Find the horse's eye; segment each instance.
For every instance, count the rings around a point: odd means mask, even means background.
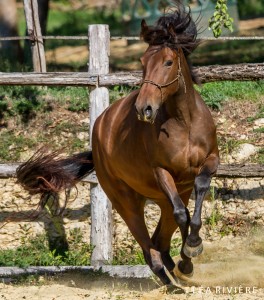
[[[169,60],[165,62],[164,65],[164,66],[168,67],[172,66],[173,62],[172,60]]]

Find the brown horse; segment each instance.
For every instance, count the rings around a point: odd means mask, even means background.
[[[202,202],[211,180],[212,175],[216,172],[219,160],[215,126],[209,111],[198,93],[193,86],[193,77],[186,57],[196,47],[196,27],[190,16],[190,13],[179,6],[175,11],[160,18],[155,26],[147,26],[143,20],[141,36],[150,45],[141,59],[143,67],[143,80],[140,88],[107,108],[97,119],[94,126],[92,140],[92,152],[82,153],[66,159],[58,159],[53,155],[49,156],[40,152],[17,170],[18,180],[30,191],[46,194],[56,193],[60,190],[71,186],[94,167],[99,181],[114,207],[124,220],[143,251],[146,262],[164,284],[171,284],[171,280],[165,271],[165,267],[173,276],[187,277],[192,275],[193,269],[191,258],[202,252],[202,241],[200,237]],[[152,199],[161,208],[161,216],[157,227],[151,239],[144,222],[144,206],[147,199]],[[181,259],[176,266],[170,255],[170,244],[172,235],[178,226],[182,237]],[[187,206],[193,187],[195,191],[195,207],[193,217],[190,216]]]

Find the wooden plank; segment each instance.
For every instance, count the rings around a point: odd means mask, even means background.
[[[72,72],[58,72],[36,73],[29,72],[27,73],[22,73],[18,72],[8,73],[0,72],[0,85],[25,85],[25,86],[29,85],[44,86],[42,85],[51,86],[95,86],[99,80],[97,75],[88,74],[84,72],[78,72],[80,73]]]
[[[224,164],[220,164],[218,168],[216,176],[219,177],[243,178],[244,177],[264,177],[264,165],[262,164],[229,164],[231,165]]]
[[[231,177],[235,178],[248,177],[264,177],[264,165],[262,164],[221,164],[218,168],[217,172],[215,176],[218,177]],[[17,175],[15,174],[16,168],[21,164],[19,163],[1,163],[0,166],[0,178],[5,178],[14,177]],[[84,181],[96,184],[98,183],[95,171],[91,173],[82,180]]]
[[[38,11],[38,4],[37,0],[24,0],[24,8],[27,26],[28,35],[32,37],[31,44],[32,57],[34,70],[36,72],[46,72],[46,65],[44,45],[40,26]]]
[[[194,71],[200,79],[202,83],[216,81],[241,81],[260,80],[264,80],[264,63],[255,63],[257,64],[251,63],[253,64],[245,64],[223,65],[216,65],[206,66],[194,68]]]
[[[111,263],[112,259],[112,234],[113,230],[112,219],[112,206],[102,188],[99,184],[91,184],[90,188],[91,208],[91,243],[94,247],[91,259],[91,264],[96,266],[105,264],[106,263]],[[108,25],[90,25],[88,30],[89,34],[89,73],[92,74],[103,75],[109,72],[110,37]],[[94,124],[99,115],[109,106],[109,92],[107,88],[96,86],[90,93],[90,145],[92,145],[92,133]]]
[[[36,85],[59,86],[103,86],[126,85],[136,86],[140,84],[142,77],[142,71],[134,71],[132,72],[119,72],[107,74],[102,74],[79,72],[59,72],[37,73],[28,72],[26,73],[18,72],[8,73],[0,72],[0,85]],[[258,64],[243,64],[220,66],[207,66],[194,68],[194,72],[198,74],[202,83],[214,81],[218,81],[231,80],[235,81],[252,80],[264,80],[264,63],[260,63]]]

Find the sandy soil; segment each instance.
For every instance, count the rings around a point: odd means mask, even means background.
[[[86,299],[90,300],[99,299],[122,299],[131,300],[135,299],[150,300],[188,299],[192,300],[205,299],[217,299],[221,300],[234,299],[244,300],[251,299],[264,299],[264,250],[263,235],[249,236],[245,239],[239,238],[225,238],[220,241],[212,243],[205,243],[204,248],[204,253],[198,258],[194,260],[195,268],[195,273],[190,282],[178,283],[176,287],[169,291],[164,287],[159,286],[155,278],[149,279],[128,279],[112,278],[105,275],[98,275],[69,273],[61,276],[50,278],[39,277],[38,279],[28,279],[22,284],[0,284],[0,299],[9,300],[34,299],[43,300],[67,299],[72,300],[77,300]]]

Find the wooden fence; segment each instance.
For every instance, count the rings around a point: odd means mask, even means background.
[[[89,50],[89,73],[63,73],[59,72],[41,73],[32,72],[24,73],[0,73],[0,85],[37,85],[60,86],[89,86],[93,89],[90,94],[90,132],[92,132],[94,121],[109,104],[109,93],[106,86],[117,85],[137,85],[141,82],[142,72],[119,73],[109,74],[110,36],[108,25],[90,25],[88,30]],[[92,258],[92,265],[98,265],[103,264],[112,260],[112,224],[111,205],[97,181],[94,174],[87,179],[91,184],[91,215],[92,219],[91,230],[91,243],[94,247]],[[264,63],[258,64],[242,64],[230,66],[212,66],[196,68],[196,71],[200,77],[202,82],[221,80],[257,80],[264,79]],[[220,166],[217,176],[246,177],[264,177],[263,166]],[[0,167],[0,177],[14,176],[17,164],[2,164]]]

